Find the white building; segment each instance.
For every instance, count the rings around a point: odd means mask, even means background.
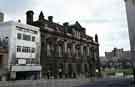
[[[1,22],[0,25],[0,47],[7,48],[8,52],[8,58],[7,60],[1,59],[8,62],[4,64],[4,65],[6,69],[4,69],[6,73],[6,74],[2,76],[5,76],[11,79],[36,79],[40,77],[41,70],[40,61],[40,33],[39,28],[29,25],[25,24],[17,23],[11,21],[9,22]]]

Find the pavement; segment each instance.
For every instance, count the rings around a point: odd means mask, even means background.
[[[133,84],[133,79],[131,78],[127,78],[119,77],[117,78],[108,78],[98,79],[95,81],[91,83],[85,84],[87,85],[77,86],[80,87],[135,87],[135,84]]]

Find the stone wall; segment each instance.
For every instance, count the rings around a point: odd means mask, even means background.
[[[65,79],[67,80],[62,79],[60,80],[29,80],[15,81],[1,82],[0,83],[0,87],[73,87],[78,86],[89,83],[91,80],[89,79]]]

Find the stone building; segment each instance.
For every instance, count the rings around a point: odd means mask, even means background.
[[[86,35],[86,29],[81,26],[79,22],[74,23],[76,24],[70,25],[68,24],[70,23],[63,23],[63,25],[56,23],[53,20],[53,16],[49,16],[47,20],[46,18],[45,20],[43,12],[40,13],[39,18],[37,21],[33,21],[33,18],[34,12],[30,10],[31,11],[27,11],[26,16],[27,19],[26,20],[27,24],[33,25],[39,27],[41,32],[41,59],[40,57],[42,68],[42,74],[43,78],[50,78],[50,76],[53,78],[73,78],[86,77],[95,76],[96,74],[96,69],[99,69],[100,72],[99,63],[99,48],[98,37],[99,36],[95,35],[95,40],[93,40],[93,37]]]
[[[105,57],[107,60],[105,66],[111,68],[131,68],[131,62],[130,51],[124,51],[122,47],[122,49],[115,48],[110,52],[105,52]]]

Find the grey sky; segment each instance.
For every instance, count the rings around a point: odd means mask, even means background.
[[[128,30],[127,27],[126,16],[124,4],[124,0],[1,0],[0,3],[0,10],[5,13],[6,17],[5,18],[6,22],[8,20],[12,20],[16,21],[21,18],[22,22],[25,22],[25,12],[30,9],[34,10],[35,14],[35,19],[37,19],[38,15],[41,10],[43,11],[46,18],[50,15],[54,16],[54,21],[60,23],[67,21],[71,23],[75,23],[73,22],[78,21],[82,24],[81,25],[87,28],[87,34],[93,36],[97,33],[99,35],[100,47],[100,55],[104,55],[104,52],[107,51],[111,51],[114,47],[123,48],[126,50],[129,50]]]

